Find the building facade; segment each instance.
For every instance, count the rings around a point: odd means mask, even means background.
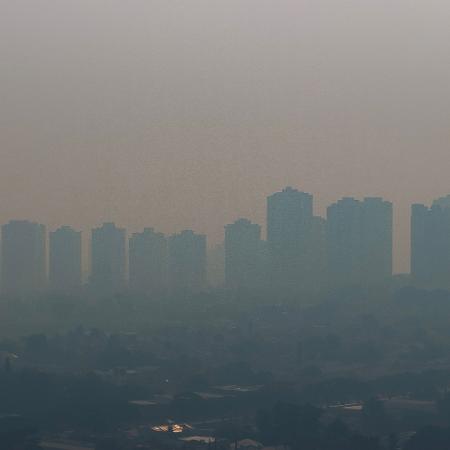
[[[1,253],[2,257],[1,266],[1,280],[2,294],[10,296],[23,296],[37,293],[43,290],[46,286],[47,277],[46,262],[46,229],[44,225],[27,221],[10,221],[9,223],[2,226],[2,244]]]
[[[129,240],[129,284],[132,291],[147,295],[154,294],[162,294],[166,292],[167,287],[168,255],[167,240],[164,234],[156,232],[153,228],[145,228],[143,232],[139,233],[134,233]]]
[[[206,236],[194,233],[192,230],[185,230],[178,234],[172,235],[169,239],[169,285],[172,293],[193,293],[202,291],[206,286]]]
[[[392,203],[377,197],[366,197],[361,204],[362,208],[362,277],[363,281],[370,284],[377,283],[384,281],[391,277],[393,273],[393,207]]]
[[[231,289],[256,288],[262,283],[262,253],[261,230],[260,225],[253,223],[246,219],[240,219],[232,224],[225,226],[225,279],[226,287]]]
[[[126,233],[125,229],[119,228],[113,223],[105,223],[100,227],[92,230],[91,241],[91,277],[90,281],[91,287],[95,290],[106,293],[113,293],[123,290],[126,284]]]
[[[82,283],[82,248],[81,233],[68,226],[64,226],[49,234],[49,283],[52,290],[60,292],[71,293],[78,291],[81,287]]]
[[[430,209],[422,204],[416,204],[412,205],[411,214],[411,274],[413,282],[417,285],[425,287],[440,288],[446,288],[450,287],[450,207],[446,207],[442,202],[435,202]]]
[[[267,198],[267,241],[269,262],[268,267],[268,277],[273,286],[280,287],[287,289],[300,287],[305,283],[308,263],[308,245],[310,239],[313,215],[313,195],[288,187],[280,192],[275,193]]]
[[[392,223],[393,219],[392,204],[380,198],[366,198],[362,201],[347,197],[329,206],[327,210],[327,255],[329,280],[332,285],[373,284],[384,282],[392,275]]]

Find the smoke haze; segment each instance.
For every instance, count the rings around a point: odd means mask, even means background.
[[[446,1],[379,0],[374,2],[323,0],[228,0],[152,1],[82,0],[0,0],[0,59],[0,156],[1,223],[13,218],[29,218],[55,227],[65,222],[85,231],[103,221],[113,220],[133,231],[149,225],[168,233],[189,227],[208,235],[213,243],[223,239],[223,225],[242,215],[264,225],[266,196],[288,184],[315,195],[316,213],[324,215],[326,206],[342,196],[383,196],[395,203],[395,271],[406,271],[409,267],[409,223],[410,203],[430,201],[449,192],[450,57],[448,52],[450,7]]]

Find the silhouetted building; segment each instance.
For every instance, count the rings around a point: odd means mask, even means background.
[[[169,239],[169,282],[170,288],[173,292],[182,293],[187,293],[198,292],[204,289],[206,285],[206,236],[197,234],[190,230],[185,230],[178,234],[172,235]]]
[[[384,281],[392,277],[393,269],[393,207],[392,203],[377,197],[366,197],[362,203],[362,274],[363,280],[369,283],[376,283]]]
[[[2,226],[2,260],[1,265],[2,291],[5,295],[18,296],[33,294],[43,290],[46,284],[46,230],[44,225],[39,224],[26,221],[12,221]]]
[[[207,255],[207,282],[208,286],[217,288],[219,287],[223,287],[225,282],[225,254],[224,243],[221,243],[208,250]]]
[[[225,278],[226,286],[231,289],[250,288],[255,288],[262,282],[262,260],[261,229],[260,225],[252,223],[246,219],[240,219],[235,222],[225,227]]]
[[[96,290],[107,293],[113,293],[121,290],[125,287],[126,273],[126,233],[125,229],[117,228],[114,223],[104,223],[101,228],[92,229],[91,252],[91,262],[92,266],[91,277],[91,286]]]
[[[449,209],[450,207],[450,195],[447,195],[434,200],[433,202],[433,206],[438,206],[442,208],[443,209]]]
[[[450,287],[450,208],[440,206],[446,204],[440,199],[429,208],[421,204],[416,204],[412,205],[411,218],[411,276],[414,283],[424,287],[445,288]]]
[[[145,228],[142,233],[134,233],[129,240],[129,283],[132,290],[140,293],[149,294],[161,294],[165,292],[167,287],[167,271],[168,257],[167,240],[163,233],[155,232],[153,228]]]
[[[326,238],[326,220],[323,218],[315,215],[312,220],[310,237],[307,244],[307,265],[306,272],[307,274],[305,282],[306,287],[315,291],[320,290],[324,285],[327,275],[327,261]]]
[[[359,283],[361,279],[361,254],[362,232],[362,211],[360,202],[356,199],[347,197],[340,200],[327,208],[327,252],[329,279],[332,285],[339,284],[345,285],[350,284]]]
[[[329,276],[331,284],[336,285],[377,283],[385,281],[392,275],[392,204],[379,198],[365,198],[362,202],[352,198],[344,198],[327,208],[327,252]]]
[[[63,226],[57,230],[49,233],[49,274],[50,288],[55,291],[67,293],[75,292],[81,288],[82,280],[82,260],[81,254],[82,248],[81,237],[81,233],[68,226]]]
[[[306,278],[307,257],[313,213],[313,195],[288,187],[282,191],[275,193],[267,198],[267,241],[269,257],[269,278],[272,285],[285,288],[295,288],[303,285]]]

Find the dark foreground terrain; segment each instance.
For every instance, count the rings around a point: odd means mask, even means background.
[[[46,297],[20,302],[3,299],[0,308],[1,339],[0,344],[0,449],[103,449],[218,449],[369,450],[374,449],[437,450],[450,448],[450,292],[424,291],[411,288],[377,290],[350,289],[313,297],[303,295],[281,299],[268,294],[243,292],[231,295],[223,290],[187,298],[150,299],[125,295],[99,299]]]

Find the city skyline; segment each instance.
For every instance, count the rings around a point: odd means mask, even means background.
[[[0,449],[170,450],[450,450],[450,25],[450,2],[442,0],[150,0],[0,0],[0,439]]]
[[[220,232],[216,234],[211,235],[202,231],[205,227],[194,228],[192,227],[179,227],[166,229],[155,226],[155,222],[158,222],[158,218],[154,217],[152,223],[144,222],[142,226],[134,227],[130,227],[125,224],[130,220],[120,222],[112,220],[94,220],[93,223],[85,226],[76,226],[77,221],[68,223],[57,221],[52,224],[49,221],[23,216],[12,218],[8,217],[3,221],[4,225],[10,221],[22,221],[39,222],[45,224],[49,232],[53,232],[64,226],[68,226],[82,233],[83,241],[83,252],[82,259],[84,272],[88,269],[89,263],[89,235],[92,229],[105,223],[113,223],[126,229],[128,239],[135,233],[140,233],[144,230],[150,228],[163,233],[167,236],[178,233],[184,230],[192,230],[208,236],[208,250],[212,249],[219,245],[223,244],[224,238],[224,234],[223,230],[224,224],[230,224],[239,219],[245,219],[258,224],[261,228],[262,239],[266,240],[267,232],[267,198],[283,189],[281,189],[268,193],[266,197],[261,197],[260,201],[264,206],[264,213],[262,219],[258,222],[252,218],[255,215],[250,212],[256,208],[251,208],[248,214],[233,216],[227,221],[220,225]],[[401,263],[400,267],[406,270],[399,270],[398,257],[397,251],[399,246],[398,236],[401,232],[396,221],[396,216],[398,216],[398,205],[393,201],[384,197],[369,195],[360,197],[349,195],[338,198],[329,204],[319,208],[316,194],[313,192],[313,218],[322,219],[326,219],[328,207],[345,198],[361,199],[380,198],[384,199],[393,204],[393,273],[409,273],[410,260],[408,259],[406,266]],[[415,204],[433,205],[439,203],[445,207],[445,202],[450,205],[450,195],[444,195],[440,195],[427,201],[414,201],[407,206],[408,214],[408,228],[406,234],[408,238],[408,258],[410,258],[410,222],[411,206]],[[4,215],[0,212],[0,218]]]
[[[139,232],[150,226],[167,234],[174,234],[186,229],[193,229],[208,236],[209,249],[219,245],[223,240],[223,224],[232,222],[239,218],[245,218],[261,225],[263,235],[266,236],[266,203],[264,195],[268,196],[272,193],[283,188],[283,184],[271,192],[265,193],[257,199],[256,205],[251,205],[246,209],[240,208],[241,212],[237,214],[231,213],[224,218],[223,222],[219,222],[219,218],[224,217],[219,208],[215,210],[211,207],[211,211],[218,213],[207,216],[215,218],[213,226],[193,220],[180,221],[180,225],[173,225],[166,223],[159,217],[149,212],[148,216],[141,211],[133,218],[128,214],[123,215],[119,213],[111,214],[105,214],[102,219],[92,214],[92,222],[80,221],[79,217],[74,217],[70,220],[58,219],[58,214],[50,214],[48,218],[42,213],[30,215],[25,212],[14,215],[8,215],[0,210],[0,223],[6,223],[13,217],[17,220],[30,220],[36,222],[44,223],[51,232],[66,224],[82,232],[83,246],[83,270],[86,271],[89,265],[88,236],[93,226],[108,222],[113,222],[127,229],[128,234]],[[386,198],[394,204],[393,220],[394,224],[393,235],[393,265],[394,273],[408,273],[410,269],[410,209],[412,204],[417,203],[431,205],[435,199],[443,195],[444,191],[439,191],[433,196],[419,196],[408,203],[399,204],[393,198],[371,192],[359,195],[348,192],[341,196],[326,195],[330,199],[328,204],[314,192],[314,216],[325,218],[328,206],[345,197],[363,198],[368,197],[377,197]]]
[[[267,232],[264,237],[261,225],[242,217],[224,226],[222,264],[224,286],[231,289],[247,289],[278,288],[286,292],[301,289],[314,291],[329,286],[374,285],[386,283],[394,273],[392,268],[393,252],[393,203],[378,197],[366,197],[360,200],[353,197],[345,197],[328,206],[326,218],[313,215],[314,195],[289,187],[267,196]],[[137,293],[160,295],[179,292],[200,292],[208,286],[215,286],[207,276],[209,269],[207,236],[190,229],[168,235],[149,227],[131,234],[111,221],[91,229],[89,245],[90,265],[88,278],[82,276],[82,233],[67,225],[47,233],[45,225],[27,221],[12,220],[2,226],[2,293],[23,295],[48,288],[62,293],[77,292],[85,282],[96,292],[106,294],[129,289]],[[446,287],[450,266],[450,194],[434,200],[430,207],[416,203],[411,206],[411,282],[430,287]],[[212,265],[219,263],[217,250]]]

